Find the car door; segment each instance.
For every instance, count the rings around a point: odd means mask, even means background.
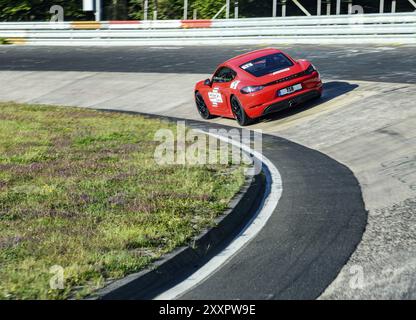
[[[231,83],[236,76],[236,72],[228,67],[222,66],[215,72],[212,81],[212,85],[210,89],[207,93],[208,98],[211,108],[211,113],[218,115],[228,116],[232,116],[232,114],[229,102],[230,88]]]

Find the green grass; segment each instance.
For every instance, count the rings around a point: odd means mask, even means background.
[[[205,228],[213,225],[213,220],[227,208],[230,200],[245,182],[243,168],[230,165],[183,166],[177,165],[157,166],[153,158],[155,147],[160,143],[153,140],[155,132],[161,128],[169,128],[176,131],[176,126],[159,120],[151,120],[138,116],[94,111],[75,108],[64,108],[0,103],[0,299],[54,299],[81,298],[104,285],[109,281],[143,269],[153,261],[176,247],[187,243]],[[61,290],[51,289],[49,283],[51,276],[50,269],[54,264],[64,267],[65,288]]]
[[[9,42],[4,38],[0,38],[0,45],[9,44]]]

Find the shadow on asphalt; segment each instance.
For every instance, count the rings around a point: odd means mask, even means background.
[[[319,99],[312,100],[305,103],[297,106],[293,108],[283,110],[263,117],[256,122],[258,123],[263,123],[272,121],[279,120],[292,116],[305,111],[311,109],[331,100],[338,97],[350,92],[359,87],[359,85],[343,81],[330,81],[325,83],[324,84],[324,91],[323,96]]]

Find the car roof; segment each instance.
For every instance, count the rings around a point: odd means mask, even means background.
[[[237,56],[226,61],[223,65],[229,65],[230,67],[234,67],[235,69],[244,64],[254,59],[262,57],[270,54],[277,53],[281,53],[281,51],[277,49],[273,48],[265,48],[267,49],[262,49],[250,52]]]

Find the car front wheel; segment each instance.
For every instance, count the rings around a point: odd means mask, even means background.
[[[252,120],[246,113],[240,102],[236,96],[231,97],[231,107],[235,118],[239,124],[240,126],[244,126],[249,125],[252,121]]]
[[[203,97],[202,96],[199,92],[196,92],[195,95],[195,99],[197,108],[200,115],[203,119],[209,119],[213,118],[213,117],[210,113],[208,108],[204,101]]]

